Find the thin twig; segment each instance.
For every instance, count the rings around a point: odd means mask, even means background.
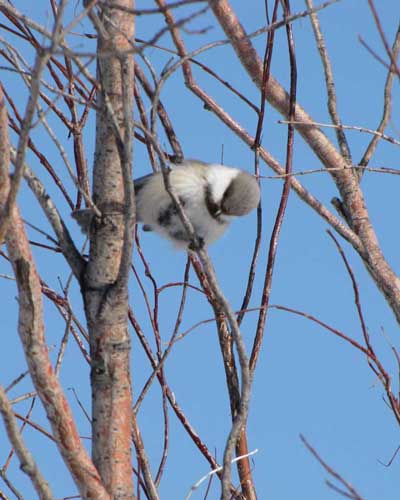
[[[279,179],[283,179],[287,177],[292,177],[310,175],[317,173],[329,174],[330,171],[338,171],[343,169],[343,167],[337,167],[336,169],[332,168],[328,172],[326,168],[314,169],[292,172],[289,174],[283,174],[271,176],[258,176],[262,179],[272,179],[270,180]],[[349,168],[355,170],[363,170],[376,173],[385,174],[396,175],[400,175],[400,170],[392,168],[386,167],[366,167],[362,165],[353,165],[344,168]]]
[[[380,138],[379,134],[383,134],[384,131],[390,119],[392,104],[392,89],[395,73],[392,64],[389,69],[384,88],[383,103],[383,111],[381,119],[376,132],[380,133],[374,136],[368,146],[360,162],[363,166],[368,164],[378,144]],[[397,59],[400,49],[400,27],[399,27],[396,34],[392,48],[392,52],[395,59]],[[359,171],[358,175],[360,179],[363,175],[363,171]]]
[[[25,163],[24,168],[24,176],[30,188],[36,197],[52,227],[58,238],[58,243],[76,278],[80,281],[86,263],[77,249],[56,207],[40,180],[36,177],[30,168]]]
[[[328,98],[328,108],[332,121],[335,126],[337,138],[341,152],[347,163],[351,163],[351,152],[345,135],[341,126],[341,121],[338,113],[337,106],[336,92],[335,87],[332,68],[322,32],[320,26],[318,17],[316,12],[311,12],[310,14],[310,18],[320,56],[324,70],[326,87]],[[313,9],[313,4],[312,0],[305,0],[310,12]]]
[[[26,371],[22,373],[15,379],[4,389],[6,393],[8,392],[14,387],[21,381],[29,374],[29,371]]]
[[[355,276],[351,267],[342,248],[337,239],[329,229],[327,232],[334,242],[344,263],[351,280],[353,288],[355,302],[360,322],[361,327],[366,345],[368,349],[372,351],[368,332],[366,326],[362,309],[360,301],[360,297],[359,288]]]
[[[31,454],[24,443],[22,436],[18,428],[12,407],[3,388],[0,385],[0,411],[2,415],[8,436],[19,458],[21,470],[29,477],[40,498],[44,500],[55,500],[48,484],[42,475],[38,467]]]
[[[0,242],[3,242],[9,224],[9,220],[16,200],[21,180],[23,176],[26,150],[27,149],[31,125],[34,117],[36,106],[40,91],[40,81],[41,75],[45,68],[48,60],[50,56],[50,52],[37,53],[34,67],[32,72],[31,89],[23,120],[23,124],[20,132],[17,150],[15,160],[15,168],[11,183],[10,189],[3,211],[0,216]]]
[[[353,487],[337,472],[324,461],[317,452],[308,442],[303,435],[300,435],[300,438],[303,443],[310,452],[313,455],[326,471],[327,473],[333,477],[346,488],[346,490],[350,493],[353,500],[364,500]]]
[[[397,64],[396,58],[390,47],[385,35],[380,18],[378,14],[375,6],[373,0],[367,0],[371,11],[380,36],[384,46],[387,54],[389,57],[393,69],[400,78],[400,70]]]
[[[389,142],[398,146],[400,146],[400,141],[377,130],[369,129],[364,127],[358,126],[338,124],[339,125],[314,122],[308,122],[306,123],[297,121],[279,120],[278,123],[282,124],[286,124],[291,123],[294,125],[300,125],[306,127],[310,127],[314,126],[328,128],[352,130],[366,133],[374,135]]]

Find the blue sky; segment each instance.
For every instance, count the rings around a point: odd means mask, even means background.
[[[253,472],[259,499],[328,500],[339,496],[323,483],[327,476],[298,438],[302,432],[323,458],[355,486],[364,499],[390,500],[397,498],[400,456],[387,468],[377,461],[387,462],[400,443],[398,427],[384,400],[382,387],[367,365],[365,357],[343,341],[305,319],[272,308],[268,316],[263,346],[255,378],[248,425],[250,450],[259,449],[253,460]],[[361,342],[362,338],[350,281],[337,250],[327,234],[327,224],[291,192],[280,239],[270,303],[294,308],[311,314]],[[343,0],[320,13],[320,21],[333,66],[340,114],[343,124],[375,128],[380,121],[386,70],[358,43],[359,34],[384,58],[384,52],[366,0]],[[231,420],[221,359],[214,323],[207,323],[194,330],[174,347],[165,365],[167,380],[183,410],[210,449],[220,461]],[[219,163],[223,146],[225,164],[253,171],[254,154],[214,117],[184,86],[179,71],[166,84],[161,95],[187,157]],[[229,232],[209,250],[222,288],[235,310],[240,308],[254,242],[256,217],[254,213],[234,223]],[[352,247],[341,242],[360,286],[361,301],[371,339],[392,377],[397,391],[397,369],[388,340],[398,347],[398,327],[392,314]],[[399,212],[399,177],[366,172],[362,184],[370,214],[385,255],[394,270],[399,271],[397,216]],[[317,122],[329,123],[322,70],[308,18],[293,23],[298,70],[298,100]],[[184,499],[192,484],[210,469],[170,410],[170,450],[160,490],[161,499]],[[16,331],[17,311],[15,283],[4,279],[0,281],[3,309],[0,383],[6,386],[26,368]],[[90,437],[90,428],[69,388],[76,390],[83,405],[90,410],[89,370],[74,343],[70,338],[60,376],[83,436]],[[139,232],[141,244],[159,287],[182,279],[187,256],[153,234]],[[30,429],[23,433],[57,498],[77,492],[52,443]],[[155,382],[139,412],[139,423],[153,471],[158,470],[163,434],[159,385]],[[281,180],[262,179],[263,240],[251,308],[259,305],[269,240],[281,193]],[[258,105],[259,94],[228,46],[210,50],[198,57]],[[201,70],[193,70],[200,84],[254,135],[257,123],[256,114]],[[267,105],[262,144],[283,164],[285,160],[286,128],[277,122],[281,117]],[[61,256],[33,248],[39,271],[48,284],[57,291],[70,274]],[[167,342],[173,330],[182,289],[169,288],[160,293],[159,320],[162,341]],[[181,328],[182,333],[201,320],[212,318],[212,311],[201,293],[190,290]],[[248,33],[265,24],[264,1],[231,2]],[[47,185],[79,247],[84,239],[69,214],[69,208],[34,157],[28,153],[28,163]],[[189,50],[207,43],[224,37],[210,11],[189,25],[193,30],[211,26],[205,35],[184,35]],[[301,182],[328,207],[337,190],[326,172],[300,177]],[[46,335],[54,360],[65,326],[54,306],[45,299]],[[134,396],[138,393],[152,371],[132,331],[132,367]],[[271,72],[287,89],[289,74],[285,36],[283,30],[277,33]],[[32,135],[54,165],[72,194],[74,190],[60,158],[43,129],[37,128]],[[51,232],[32,194],[23,186],[19,199],[24,219]],[[323,167],[296,134],[293,165],[295,172]],[[153,347],[154,341],[143,298],[134,278],[130,284],[131,304]],[[388,40],[392,43],[398,23],[393,0],[376,2]],[[398,147],[381,141],[370,166],[399,167]],[[371,137],[351,130],[347,135],[355,163],[360,159]],[[162,26],[162,18],[139,16],[136,36],[145,38]],[[18,78],[2,70],[2,79],[18,103],[26,101],[26,92]],[[135,143],[135,177],[151,172],[145,149]],[[38,9],[16,0],[15,5],[30,16],[46,24],[47,2],[41,2]],[[399,82],[394,85],[393,116],[387,134],[399,137]],[[34,496],[14,457],[10,473],[27,499]],[[145,51],[158,73],[167,65],[170,55],[151,47]],[[248,313],[241,329],[250,350],[258,314]],[[88,164],[93,163],[94,119],[92,115],[84,132]],[[48,117],[73,161],[73,144],[59,120]],[[83,322],[82,307],[78,286],[72,285],[70,301]],[[135,251],[134,262],[150,298],[153,291]],[[36,403],[32,418],[48,429],[40,403]],[[8,449],[0,426],[0,465],[4,463]],[[28,379],[10,393],[12,398],[32,389]],[[263,35],[253,42],[262,56],[265,39]],[[69,43],[77,49],[84,47],[82,39],[72,36]],[[292,12],[305,10],[304,2],[292,1]],[[0,273],[10,274],[9,265],[0,260]],[[30,402],[16,405],[17,412],[24,414]],[[219,498],[215,479],[209,498]],[[193,494],[193,499],[204,498],[204,486]],[[266,177],[274,174],[263,163],[260,170]],[[44,242],[43,238],[29,229],[30,238]],[[70,3],[70,16],[79,11],[75,3]],[[168,145],[159,125],[161,145]],[[167,35],[159,43],[171,48]],[[190,282],[197,286],[197,279],[191,271]],[[148,2],[138,2],[137,8],[148,6]],[[21,51],[25,46],[13,39]],[[331,129],[325,133],[334,140]],[[92,31],[86,23],[82,30]]]

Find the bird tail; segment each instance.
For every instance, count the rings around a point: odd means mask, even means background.
[[[149,174],[136,179],[134,179],[134,187],[136,200],[140,197],[140,193],[144,186],[145,186],[149,179],[154,174]],[[140,213],[137,209],[136,214],[136,222],[142,222],[142,220],[140,216]],[[138,204],[135,205],[138,206]]]

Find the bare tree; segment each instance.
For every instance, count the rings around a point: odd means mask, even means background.
[[[253,462],[258,442],[248,422],[250,409],[262,409],[259,399],[252,396],[254,378],[260,370],[260,354],[271,311],[278,310],[302,317],[350,345],[378,381],[396,423],[400,423],[400,402],[392,376],[399,377],[400,359],[394,340],[389,343],[392,361],[380,353],[386,337],[371,337],[365,316],[358,277],[348,257],[351,248],[398,323],[400,319],[400,282],[392,263],[385,256],[365,201],[363,176],[384,174],[391,179],[400,174],[396,165],[370,166],[381,142],[398,149],[400,140],[387,130],[391,120],[392,88],[399,80],[400,29],[391,41],[382,23],[378,5],[371,0],[365,3],[382,48],[380,56],[362,36],[359,43],[370,56],[371,70],[386,71],[385,87],[373,97],[382,100],[382,116],[376,128],[344,124],[340,115],[334,73],[319,16],[322,11],[328,18],[337,0],[316,5],[307,0],[301,12],[286,0],[265,3],[265,18],[253,34],[228,0],[183,0],[167,3],[161,0],[142,8],[129,0],[86,0],[79,5],[65,0],[49,0],[43,8],[20,10],[8,1],[0,0],[2,75],[0,93],[0,231],[4,306],[12,309],[14,290],[8,283],[15,280],[17,294],[18,330],[27,368],[20,359],[16,372],[1,372],[0,407],[9,444],[0,473],[5,489],[0,488],[0,498],[29,498],[12,468],[14,453],[40,499],[57,498],[53,478],[43,474],[43,462],[54,459],[62,474],[70,477],[78,492],[62,491],[63,498],[108,499],[164,498],[161,481],[167,476],[182,479],[179,465],[172,473],[167,466],[174,437],[183,434],[209,466],[207,475],[196,469],[185,498],[197,495],[201,487],[224,500],[266,498],[253,476]],[[234,308],[230,292],[220,282],[207,249],[200,246],[190,221],[168,181],[169,163],[178,163],[191,151],[178,132],[178,103],[182,98],[193,105],[184,112],[187,126],[197,123],[202,112],[199,102],[233,144],[240,145],[252,159],[253,171],[263,190],[269,168],[282,184],[274,183],[274,219],[265,215],[265,201],[259,205],[253,233],[254,243],[246,242],[247,255],[241,257],[240,307]],[[355,336],[313,314],[291,306],[271,303],[272,286],[278,278],[275,264],[289,200],[294,194],[325,224],[351,286],[361,337]],[[192,383],[182,367],[170,377],[168,361],[184,339],[209,323],[215,324],[220,351],[223,385],[218,379],[218,390],[229,399],[230,421],[224,425],[223,449],[216,450],[196,428],[213,416],[213,406],[202,407],[200,418],[193,421],[175,393],[173,377]],[[163,171],[165,184],[192,242],[181,276],[165,281],[160,276],[161,252],[147,243],[135,226],[134,177],[151,171]],[[305,76],[298,62],[296,25],[301,22],[312,33],[321,63],[329,123],[315,119],[298,97],[299,79]],[[338,484],[327,482],[336,492],[349,498],[364,498],[302,437],[304,445]],[[303,175],[326,175],[337,193],[330,208],[318,198],[318,191],[302,184]],[[294,169],[298,137],[319,161],[318,169]],[[264,136],[279,129],[282,163],[271,154]],[[354,158],[351,130],[370,136],[359,160]],[[277,51],[284,60],[288,76],[286,86],[272,75]],[[42,453],[31,452],[24,437],[29,426],[41,440]],[[236,105],[251,117],[245,127],[235,116]],[[88,226],[86,242],[71,215]],[[251,80],[251,99],[240,88],[244,78]],[[158,382],[160,393],[156,406],[148,406]],[[46,415],[32,416],[37,398]],[[217,49],[223,47],[230,51],[227,65]],[[23,400],[28,407],[25,416],[15,409]],[[215,40],[209,22],[225,37]],[[47,311],[57,312],[57,320],[46,320]],[[155,452],[149,441],[162,435]],[[83,439],[86,427],[91,430],[88,447]],[[216,96],[208,89],[204,74],[211,80]],[[202,358],[202,371],[207,374],[209,360]],[[190,328],[182,329],[184,317],[190,317]],[[156,422],[149,432],[145,423],[152,418]],[[239,78],[224,75],[232,67]],[[72,385],[76,398],[65,392]],[[181,449],[180,462],[189,461]],[[3,340],[5,352],[13,344]],[[280,123],[270,116],[279,113]],[[55,341],[56,352],[48,346]]]

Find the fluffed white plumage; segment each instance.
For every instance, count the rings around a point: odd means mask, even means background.
[[[235,168],[217,164],[208,164],[195,160],[186,160],[170,170],[169,177],[171,186],[178,197],[187,216],[191,223],[200,242],[205,245],[211,244],[223,234],[235,216],[245,215],[258,206],[260,199],[260,191],[256,179],[248,173]],[[163,176],[158,172],[135,180],[135,186],[137,217],[137,221],[142,223],[145,230],[154,231],[171,240],[178,247],[187,249],[190,239],[182,223],[173,201],[165,188]]]

